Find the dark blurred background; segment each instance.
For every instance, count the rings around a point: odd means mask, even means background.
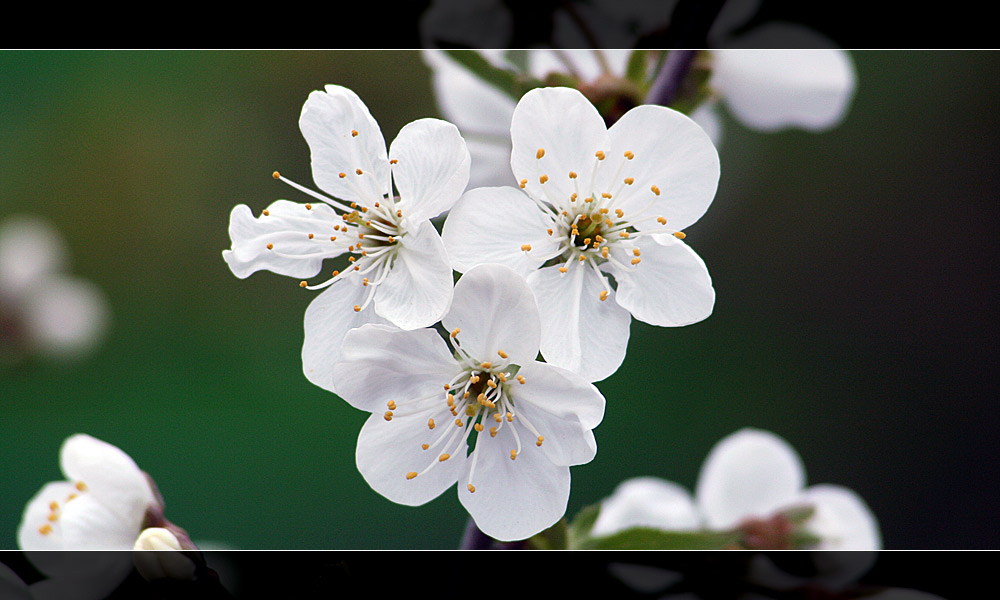
[[[312,187],[308,148],[297,128],[297,118],[308,92],[333,82],[357,91],[390,141],[405,123],[438,115],[427,70],[417,52],[6,52],[0,52],[0,218],[27,212],[52,219],[67,239],[73,259],[71,272],[100,284],[110,298],[113,326],[99,350],[71,363],[37,360],[0,370],[0,547],[16,548],[15,532],[26,501],[47,481],[59,479],[58,448],[65,436],[81,431],[120,446],[156,479],[166,500],[167,516],[195,538],[235,548],[455,548],[468,518],[453,490],[421,508],[397,506],[370,490],[354,466],[355,440],[366,415],[309,383],[301,373],[302,316],[314,294],[298,288],[297,281],[264,272],[238,281],[223,262],[229,211],[241,202],[258,212],[279,197],[304,202],[306,197],[271,179],[272,170]],[[690,327],[663,330],[634,321],[627,360],[616,374],[598,385],[608,400],[607,416],[596,432],[599,452],[593,463],[574,468],[569,514],[608,495],[623,478],[653,474],[693,488],[701,462],[715,441],[743,426],[766,428],[786,438],[803,456],[809,483],[838,483],[856,490],[876,512],[887,548],[987,548],[998,540],[997,352],[997,194],[1000,169],[1000,55],[987,52],[854,52],[859,90],[845,123],[828,133],[753,133],[726,117],[720,188],[714,204],[686,240],[707,261],[719,298],[712,318]]]

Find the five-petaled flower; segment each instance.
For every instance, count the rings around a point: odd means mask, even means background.
[[[235,276],[243,278],[260,269],[298,278],[313,277],[319,273],[324,259],[349,255],[347,264],[318,285],[299,284],[310,289],[329,288],[310,303],[305,316],[305,339],[302,353],[305,375],[316,384],[333,390],[330,368],[339,355],[345,333],[366,323],[390,323],[405,330],[426,327],[438,321],[448,308],[453,293],[453,278],[444,247],[430,219],[451,208],[468,184],[470,157],[456,126],[438,119],[420,119],[403,127],[387,152],[381,130],[359,98],[347,88],[328,85],[324,91],[312,91],[303,108],[298,124],[311,149],[313,179],[332,198],[291,183],[276,172],[274,176],[321,200],[315,204],[299,204],[283,200],[273,203],[255,219],[246,204],[233,208],[230,223],[231,249],[222,253]],[[394,197],[393,182],[400,194]]]
[[[457,481],[460,500],[485,534],[503,541],[524,539],[554,524],[565,512],[570,489],[570,466],[589,462],[597,454],[593,430],[603,418],[605,400],[596,387],[570,371],[535,360],[539,349],[540,323],[534,297],[520,275],[501,265],[482,265],[469,270],[455,285],[453,305],[442,320],[451,348],[434,329],[403,331],[371,323],[347,334],[341,359],[334,369],[338,393],[354,407],[373,413],[360,432],[357,448],[357,465],[364,478],[378,493],[399,504],[420,505],[438,496]]]
[[[713,200],[719,177],[719,156],[705,132],[685,115],[665,107],[645,105],[630,110],[609,130],[597,110],[580,92],[567,88],[541,88],[526,93],[516,107],[511,126],[512,149],[511,166],[521,188],[480,188],[466,192],[447,217],[442,236],[454,269],[461,272],[487,262],[503,263],[525,276],[537,300],[542,319],[541,352],[547,362],[581,373],[591,381],[600,381],[615,372],[625,358],[631,316],[657,326],[681,326],[701,321],[711,314],[716,296],[705,264],[683,241],[683,229],[700,219]]]
[[[607,535],[633,527],[648,527],[666,530],[693,530],[703,528],[718,530],[739,529],[746,545],[760,549],[780,549],[789,547],[793,526],[784,516],[788,510],[811,507],[814,511],[803,524],[806,532],[818,539],[819,549],[874,550],[881,548],[881,537],[876,519],[866,503],[852,490],[839,485],[822,484],[805,487],[805,471],[799,456],[787,442],[769,431],[746,428],[729,435],[714,446],[702,466],[694,497],[684,488],[674,483],[651,477],[635,478],[621,483],[613,495],[602,502],[601,512],[591,532],[595,536]]]
[[[48,483],[27,503],[17,534],[18,543],[38,569],[50,577],[53,585],[64,585],[70,581],[86,588],[93,598],[102,598],[122,581],[132,569],[132,553],[112,552],[89,553],[67,558],[59,554],[33,552],[37,550],[131,550],[140,534],[149,511],[162,512],[162,504],[146,475],[126,453],[112,445],[84,434],[76,434],[66,439],[60,450],[60,467],[67,480]]]

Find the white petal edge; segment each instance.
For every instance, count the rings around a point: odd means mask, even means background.
[[[820,549],[847,550],[879,550],[882,546],[881,536],[876,517],[861,497],[853,491],[843,486],[828,484],[813,485],[803,491],[801,500],[814,505],[816,512],[808,522],[807,527],[811,533],[822,538]]]
[[[415,220],[431,219],[450,209],[460,197],[468,185],[471,157],[464,141],[456,125],[437,119],[420,119],[404,126],[391,145],[389,153],[390,159],[396,161],[391,167],[394,181],[401,197],[397,205],[404,215]]]
[[[82,481],[88,490],[66,507],[67,512],[78,504],[77,500],[91,497],[125,523],[140,525],[147,509],[157,501],[145,475],[130,456],[116,446],[85,434],[75,434],[64,441],[60,451],[60,466],[67,479],[74,482]]]
[[[745,518],[769,516],[778,509],[792,504],[799,496],[805,481],[805,471],[799,456],[789,444],[773,433],[747,427],[724,438],[713,447],[701,468],[695,492],[696,503],[709,528],[723,529],[733,527]]]
[[[685,531],[698,529],[702,523],[690,492],[678,484],[655,477],[636,477],[625,481],[618,485],[612,495],[601,502],[601,511],[591,532],[592,536],[604,536],[635,527],[646,527],[669,531]]]

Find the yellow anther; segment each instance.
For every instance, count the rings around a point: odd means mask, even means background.
[[[402,217],[402,213],[401,209],[398,209],[396,212],[396,216],[398,217]]]
[[[602,198],[608,199],[612,198],[612,195],[609,193],[605,192],[601,194]]]
[[[656,185],[652,185],[650,189],[656,196],[660,195],[660,191],[658,187]]]
[[[364,233],[358,233],[358,239],[364,239]],[[359,249],[360,248],[360,244],[358,244]]]
[[[529,244],[522,244],[521,246],[521,250],[526,252],[531,250],[531,245]]]
[[[595,157],[599,158],[597,159],[600,160],[604,160],[605,156],[605,153],[602,151],[598,151],[595,153]]]
[[[363,206],[361,209],[361,212],[364,213],[368,212],[368,208]],[[370,225],[370,221],[368,221],[367,224]]]
[[[433,430],[435,427],[436,426],[433,418],[432,418],[428,420],[428,424],[429,429]]]
[[[545,151],[543,148],[539,148],[536,153],[536,159],[540,159],[545,155]]]
[[[482,392],[480,393],[479,393],[477,397],[477,401],[481,404],[486,404],[486,394]]]
[[[396,159],[391,159],[390,162],[390,164],[397,164],[398,162],[398,160]]]
[[[47,516],[48,521],[51,522],[56,522],[59,518],[57,513],[53,512]]]
[[[386,411],[384,415],[384,419],[387,421],[391,421],[394,414],[390,411]]]
[[[266,247],[267,247],[268,250],[272,250],[273,249],[273,245],[272,243],[268,243]]]
[[[52,529],[51,525],[47,524],[41,526],[38,530],[41,535],[47,535],[51,533],[53,529]]]
[[[568,268],[564,266],[558,268],[561,273],[566,273],[568,270]]]
[[[274,171],[271,176],[275,179],[280,179],[281,177],[280,173],[278,171]]]
[[[308,284],[307,281],[302,280],[304,281],[300,281],[299,286],[299,287],[303,288],[307,287]]]
[[[489,369],[492,367],[492,363],[490,362],[482,362],[481,364],[481,368],[485,369]]]
[[[598,211],[600,215],[604,215],[608,214],[609,210],[608,208],[602,208]]]
[[[508,422],[512,422],[513,416],[513,414],[509,412],[506,413],[506,418]]]
[[[393,400],[389,400],[391,401],[388,401],[387,406],[390,410],[396,410],[397,406],[396,404]]]
[[[332,276],[335,277],[339,275],[339,271],[335,270],[332,272]]]
[[[599,297],[601,301],[605,301],[608,297],[610,293],[606,290],[600,292]]]
[[[549,236],[552,236],[553,234],[553,230],[551,229],[547,229],[547,232]]]
[[[571,202],[575,202],[577,200],[578,196],[578,194],[574,192],[575,193],[572,193],[570,198],[571,200]]]
[[[573,171],[570,171],[568,175],[570,179],[576,179],[577,177],[577,173]]]
[[[628,160],[632,160],[634,157],[634,153],[631,151],[626,151],[625,150],[624,155]]]
[[[629,232],[627,231],[623,231],[619,234],[621,238],[628,238],[629,236]]]
[[[461,419],[456,419],[455,424],[456,426],[461,427],[463,426],[463,423]],[[453,415],[457,413],[453,412]]]
[[[265,216],[269,216],[269,211],[265,209],[265,210],[262,211],[262,214]]]
[[[361,310],[361,309],[360,305],[355,305],[353,308],[355,312],[360,312]]]
[[[526,187],[527,179],[521,179],[519,183],[520,188],[523,189]]]
[[[444,384],[443,387],[445,391],[449,390],[451,386],[448,384]]]
[[[342,172],[341,172],[338,174],[339,178],[344,178],[346,177],[346,173]]]
[[[77,494],[73,493],[72,493],[67,496],[66,502],[68,502],[78,497]]]
[[[395,239],[393,236],[389,236],[387,241],[389,242],[387,243],[395,243],[396,240]]]
[[[472,375],[474,376],[470,377],[470,383],[472,384],[476,384],[480,380],[480,376],[476,375]]]
[[[305,203],[305,207],[307,210],[311,210],[312,206],[311,204],[307,203],[306,205]]]
[[[357,137],[358,135],[358,131],[356,130],[352,130],[351,133],[352,137]]]
[[[606,246],[602,248],[601,249],[601,254],[604,259],[608,258],[609,254],[609,250],[607,246]]]
[[[539,182],[542,184],[546,183],[548,181],[548,177],[546,174],[542,174],[539,179]]]
[[[517,456],[517,451],[514,449],[513,448],[510,452],[510,456],[511,460],[515,460]]]
[[[450,455],[447,453],[443,453],[438,457],[439,462],[443,462],[449,459]]]
[[[75,485],[76,489],[81,492],[85,492],[88,488],[86,484],[82,481],[78,481]]]
[[[586,260],[586,256],[582,254],[579,257],[579,261],[582,262]]]
[[[357,175],[362,175],[363,173],[363,171],[359,168],[355,170]]]
[[[474,493],[476,490],[476,489],[472,484],[468,484],[467,487],[470,493]]]
[[[584,202],[589,203],[594,201],[593,195],[589,197],[585,198]]]
[[[458,328],[453,329],[450,334],[452,338],[454,338],[460,333],[460,329]]]
[[[506,382],[509,374],[505,373],[498,373],[497,375],[498,379],[502,382]]]
[[[360,267],[358,266],[354,266],[353,269],[355,271],[359,271]]]
[[[476,410],[472,405],[468,405],[465,410],[465,414],[470,417],[474,415],[476,411]]]
[[[423,450],[427,450],[429,448],[429,444],[424,443],[424,444],[421,445],[421,447]]]
[[[618,218],[622,218],[624,214],[623,210],[621,209],[617,209],[616,208],[615,213]]]
[[[491,379],[489,380],[487,380],[487,384],[491,389],[495,389],[497,388],[497,384]]]
[[[478,432],[482,432],[484,428],[482,424],[481,423],[477,423],[474,425],[474,429]]]
[[[599,243],[601,243],[605,241],[605,240],[601,235],[597,234],[596,236],[595,234],[595,241]]]
[[[448,406],[450,407],[454,407],[454,400],[452,395],[446,395],[446,401]]]
[[[314,239],[314,234],[310,233],[309,235],[308,233],[308,238],[310,239]]]
[[[540,435],[539,435],[536,442],[536,446],[541,446],[544,440],[544,437]]]
[[[58,502],[54,501],[50,503],[49,508],[50,506],[50,511],[54,511],[58,510],[59,506]]]
[[[583,241],[583,245],[585,246],[590,245],[591,241],[591,238],[585,238]]]
[[[349,262],[353,262],[352,263],[356,261],[356,258],[352,256],[348,258]]]
[[[632,185],[634,182],[634,178],[630,177],[628,177],[624,179],[624,183],[627,185]]]
[[[657,222],[661,224],[662,225],[666,225],[667,221],[663,216],[657,218]]]
[[[639,256],[641,255],[640,249],[638,248],[634,248],[633,251],[634,256],[638,257]]]
[[[525,383],[525,379],[522,375],[518,375],[517,378],[517,382],[518,380],[519,384],[523,384]]]
[[[490,433],[491,437],[495,437],[497,434],[497,428],[498,427],[494,426],[490,428]]]
[[[407,480],[411,480],[417,477],[418,473],[416,472],[410,472],[406,474],[406,478]]]
[[[632,265],[636,265],[640,263],[641,261],[641,259],[637,257],[631,260],[631,263]]]
[[[673,234],[675,237],[682,240],[686,238],[686,234],[683,233],[678,231]]]
[[[504,359],[508,358],[508,355],[502,350],[498,350],[497,353],[500,357]]]
[[[330,241],[332,242],[337,240],[336,236],[330,236]]]
[[[606,218],[605,217],[604,223],[608,226],[610,227],[613,226],[613,223],[610,219]]]

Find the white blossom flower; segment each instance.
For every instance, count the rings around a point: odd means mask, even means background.
[[[0,226],[0,346],[5,343],[4,337],[14,337],[6,342],[14,346],[22,342],[26,350],[53,357],[67,357],[81,354],[93,348],[101,338],[108,325],[109,311],[104,293],[92,282],[61,273],[68,265],[68,252],[59,233],[49,222],[35,216],[17,215],[7,218]]]
[[[50,577],[53,585],[66,585],[67,581],[83,585],[94,598],[101,598],[122,582],[133,566],[130,553],[106,552],[68,555],[35,551],[52,550],[131,550],[140,533],[148,511],[163,508],[147,477],[129,456],[117,447],[84,434],[76,434],[66,439],[60,450],[60,466],[67,480],[48,483],[27,503],[17,534],[18,544],[38,569]]]
[[[612,496],[602,502],[601,512],[592,530],[593,535],[602,536],[633,527],[649,527],[667,530],[692,530],[706,528],[719,531],[740,527],[754,536],[756,529],[781,529],[779,512],[801,506],[813,507],[814,513],[804,524],[806,531],[820,539],[819,549],[874,550],[881,548],[881,537],[876,519],[867,505],[855,492],[839,485],[822,484],[805,487],[805,471],[799,456],[787,442],[770,432],[747,428],[728,436],[715,445],[702,465],[694,497],[685,489],[673,483],[653,478],[640,478],[623,482]],[[763,532],[780,536],[782,531]]]
[[[719,177],[719,160],[715,148],[701,128],[683,114],[661,106],[640,106],[629,111],[608,130],[598,112],[580,92],[567,88],[541,88],[526,93],[516,108],[511,127],[512,147],[511,166],[522,188],[480,188],[467,192],[451,211],[441,234],[455,270],[463,272],[478,264],[493,262],[507,265],[525,276],[537,299],[542,319],[541,353],[548,362],[582,374],[592,381],[602,380],[616,371],[625,357],[631,317],[657,326],[681,326],[704,320],[713,310],[715,295],[706,266],[684,242],[682,230],[702,217],[714,197]]]
[[[856,91],[856,72],[850,55],[819,35],[804,29],[773,25],[741,38],[727,39],[730,44],[751,48],[769,41],[777,28],[778,37],[790,44],[798,43],[809,50],[758,50],[728,49],[707,51],[706,58],[712,69],[709,98],[689,114],[709,135],[716,145],[721,144],[723,125],[718,113],[720,104],[724,104],[740,123],[755,130],[768,132],[794,127],[816,132],[831,129],[843,121]],[[425,62],[432,70],[432,82],[439,108],[443,116],[456,124],[467,138],[472,156],[471,187],[509,185],[513,179],[502,159],[510,149],[508,128],[516,103],[510,97],[481,79],[439,50],[426,50],[423,55]],[[630,50],[564,50],[538,49],[527,52],[527,73],[542,80],[552,72],[575,75],[585,85],[595,85],[604,77],[624,77]],[[512,68],[500,52],[483,52],[484,56],[496,66]]]
[[[305,189],[274,173],[276,177],[323,201],[318,204],[299,204],[283,200],[273,203],[255,219],[246,204],[233,208],[230,223],[231,249],[222,253],[235,276],[243,278],[260,269],[302,279],[319,274],[323,260],[349,254],[348,265],[321,283],[301,286],[313,289],[329,288],[311,302],[305,314],[304,371],[313,383],[332,389],[329,369],[339,356],[341,343],[346,332],[365,323],[390,323],[406,330],[429,326],[440,319],[452,299],[453,277],[443,244],[430,219],[449,209],[467,186],[470,157],[456,126],[438,119],[420,119],[403,127],[387,152],[381,129],[353,91],[329,84],[324,91],[312,91],[303,108],[299,123],[311,151],[313,179],[330,197]],[[400,193],[397,199],[393,194],[393,182]]]
[[[502,541],[524,539],[554,524],[565,512],[570,489],[570,466],[590,462],[597,452],[592,430],[603,419],[605,400],[596,387],[566,369],[536,361],[540,334],[539,316],[532,293],[517,273],[501,265],[485,265],[469,270],[456,284],[452,306],[442,320],[452,348],[432,329],[403,331],[371,323],[347,334],[341,359],[334,369],[340,395],[354,407],[373,413],[360,432],[357,448],[357,465],[364,478],[378,493],[395,502],[411,506],[424,504],[458,482],[459,499],[485,534]]]
[[[183,548],[181,543],[175,534],[167,528],[157,527],[151,527],[143,530],[133,546],[133,561],[138,571],[146,580],[151,581],[159,579],[173,579],[181,581],[188,581],[194,578],[197,566],[191,559],[182,552]]]

